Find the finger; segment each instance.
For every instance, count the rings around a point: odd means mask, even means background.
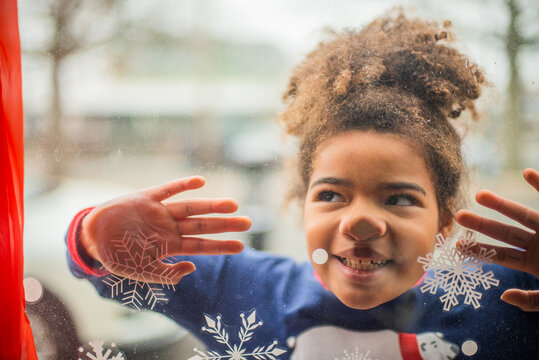
[[[219,255],[230,254],[230,255],[239,253],[243,250],[244,246],[242,242],[235,240],[218,240],[190,237],[182,237],[181,239],[168,242],[168,254],[173,256],[178,255]]]
[[[527,253],[516,249],[505,247],[497,246],[483,243],[479,243],[471,249],[476,255],[480,255],[480,253],[484,248],[483,252],[486,253],[491,250],[495,250],[495,255],[491,258],[492,262],[500,265],[506,267],[519,271],[528,272],[527,265],[527,259],[526,257]],[[461,246],[460,242],[457,242],[457,248],[460,250]]]
[[[168,267],[170,273],[174,273],[174,276],[172,280],[173,283],[176,284],[180,282],[182,278],[188,275],[196,270],[196,269],[195,265],[191,262],[185,261],[176,264],[170,265],[163,264],[167,269]]]
[[[527,231],[518,227],[510,225],[494,220],[485,218],[466,210],[459,210],[456,215],[456,221],[461,225],[465,227],[479,232],[492,238],[523,249],[527,249],[533,240],[533,235]]]
[[[487,190],[480,190],[476,195],[476,199],[478,203],[493,210],[497,211],[527,227],[536,230],[539,226],[539,212],[533,210],[517,202],[507,199]]]
[[[152,283],[157,283],[166,285],[170,285],[177,284],[182,278],[196,270],[195,265],[191,262],[183,261],[176,264],[165,264],[160,262],[158,268],[150,273],[144,274],[146,279],[145,282]]]
[[[501,299],[509,304],[513,305],[518,307],[524,311],[539,311],[539,291],[529,291],[517,289],[509,289],[502,294]]]
[[[178,230],[181,235],[192,235],[211,234],[227,232],[236,232],[245,231],[249,229],[251,222],[249,218],[244,216],[240,216],[238,217],[215,217],[193,218],[186,218],[177,222],[178,226]]]
[[[197,189],[202,187],[205,182],[204,178],[200,176],[194,176],[175,180],[159,185],[142,190],[139,192],[156,201],[162,201],[174,195],[184,191]]]
[[[191,216],[202,215],[212,213],[231,213],[237,210],[238,206],[235,200],[231,199],[189,199],[185,200],[169,202],[165,204],[170,214],[177,219],[185,218]]]
[[[539,191],[539,172],[531,168],[527,168],[529,169],[524,170],[523,175],[527,182],[538,191]]]

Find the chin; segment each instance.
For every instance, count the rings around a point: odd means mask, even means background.
[[[397,298],[407,291],[409,288],[395,289],[390,292],[383,289],[370,289],[370,291],[364,291],[356,289],[350,289],[346,292],[341,287],[340,291],[333,291],[330,289],[335,296],[345,305],[351,308],[359,310],[368,310],[389,302]]]
[[[395,298],[387,298],[381,299],[366,295],[354,296],[344,296],[334,293],[341,302],[348,307],[359,310],[369,310],[389,301],[393,300]]]
[[[377,302],[373,303],[358,303],[356,302],[352,303],[342,302],[348,307],[358,310],[367,310],[372,309],[380,305],[382,304]]]

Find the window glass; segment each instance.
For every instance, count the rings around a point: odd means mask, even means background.
[[[345,204],[359,203],[358,194],[366,195],[403,222],[402,238],[411,237],[415,208],[424,211],[424,221],[438,224],[439,206],[429,207],[427,192],[436,205],[439,194],[411,184],[400,192],[366,188],[356,193],[334,179],[354,168],[357,158],[330,157],[356,149],[363,157],[374,151],[380,163],[352,179],[359,181],[384,170],[386,149],[395,149],[395,156],[424,156],[410,144],[386,134],[370,147],[360,149],[374,139],[360,135],[356,138],[329,136],[324,145],[326,160],[318,158],[310,182],[320,174],[320,184],[310,186],[303,201],[290,200],[295,181],[292,156],[298,151],[298,140],[281,136],[285,127],[277,118],[287,109],[282,100],[296,65],[321,41],[332,39],[328,28],[340,32],[351,28],[359,30],[397,5],[413,6],[409,13],[422,19],[451,20],[457,48],[479,66],[489,84],[475,103],[480,119],[476,122],[467,110],[453,123],[460,137],[467,172],[460,205],[486,216],[518,226],[518,222],[474,203],[473,194],[483,187],[534,209],[539,209],[537,193],[521,176],[525,167],[539,168],[539,132],[537,42],[539,10],[534,2],[518,1],[497,2],[349,1],[294,0],[253,2],[232,0],[142,1],[20,0],[19,9],[22,54],[25,137],[25,284],[28,311],[40,359],[313,359],[380,359],[413,356],[431,360],[441,354],[450,358],[484,358],[501,345],[509,355],[517,346],[521,355],[536,350],[537,316],[502,303],[498,296],[509,287],[535,288],[538,279],[529,274],[512,277],[490,263],[493,253],[455,253],[455,241],[471,247],[475,240],[500,245],[496,241],[456,226],[446,234],[424,240],[431,246],[401,244],[403,253],[408,253],[432,275],[402,295],[379,300],[379,308],[370,303],[379,297],[370,294],[363,310],[353,290],[333,283],[323,269],[331,260],[364,275],[398,261],[398,238],[387,251],[395,256],[393,260],[380,255],[386,250],[342,248],[332,253],[328,239],[350,235],[341,227],[324,227],[330,218],[344,218]],[[262,253],[245,250],[242,255],[222,256],[201,255],[195,262],[197,270],[176,284],[173,276],[161,272],[157,284],[106,272],[88,276],[65,246],[68,230],[78,212],[135,191],[193,175],[205,176],[205,187],[177,195],[171,199],[234,198],[239,208],[232,216],[248,216],[252,223],[250,230],[208,235],[213,239],[236,239]],[[122,220],[135,232],[112,237],[110,248],[138,255],[127,265],[113,255],[100,254],[110,267],[134,274],[153,260],[177,264],[175,249],[142,246],[159,234],[125,216]],[[493,344],[503,332],[489,322],[498,316],[504,321],[514,310],[516,319],[503,328],[516,343]],[[367,244],[377,231],[400,234],[395,223],[381,230],[368,220]],[[468,276],[456,284],[447,279],[456,273]],[[376,211],[358,209],[355,214],[377,215]],[[391,285],[399,290],[412,276]],[[455,108],[469,106],[466,96]],[[447,269],[456,256],[461,265]],[[87,252],[78,261],[90,265]]]

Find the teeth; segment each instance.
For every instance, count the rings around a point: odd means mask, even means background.
[[[345,265],[354,269],[364,271],[375,270],[380,268],[386,265],[389,261],[387,260],[376,261],[374,260],[360,260],[343,258],[339,258],[340,261]]]

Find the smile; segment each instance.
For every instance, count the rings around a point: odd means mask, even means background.
[[[355,270],[362,271],[371,271],[379,269],[389,264],[390,260],[364,260],[344,258],[336,256],[339,261],[344,265]]]

